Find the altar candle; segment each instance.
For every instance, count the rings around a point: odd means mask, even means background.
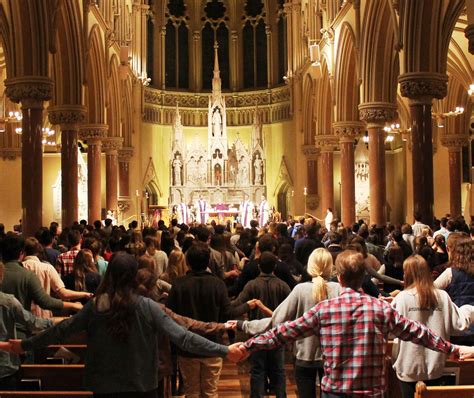
[[[307,187],[304,187],[304,194],[306,197],[307,193]]]

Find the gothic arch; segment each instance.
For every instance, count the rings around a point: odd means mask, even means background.
[[[122,104],[121,102],[122,110],[122,136],[124,140],[122,145],[125,147],[131,147],[132,145],[132,85],[130,77],[128,75],[127,79],[122,82]]]
[[[109,136],[119,137],[121,133],[121,104],[120,104],[122,96],[118,74],[119,62],[117,57],[114,53],[110,59],[109,66],[108,93],[107,110],[107,120],[109,127]]]
[[[316,89],[316,98],[321,99],[316,102],[316,135],[328,135],[332,134],[333,112],[333,103],[331,85],[328,66],[325,58],[323,56],[321,64],[321,77],[318,81]]]
[[[314,144],[314,117],[313,112],[315,111],[314,94],[314,87],[313,80],[310,74],[306,74],[304,78],[303,91],[303,112],[302,119],[303,123],[304,141],[305,145]]]
[[[103,40],[102,40],[99,26],[97,24],[92,27],[88,40],[88,53],[86,74],[87,84],[87,88],[86,92],[88,111],[88,123],[105,123],[106,118],[105,113],[106,94],[105,92],[106,70],[104,56]]]
[[[452,111],[458,106],[464,108],[464,113],[455,117],[446,118],[445,123],[445,134],[467,135],[469,131],[469,125],[472,112],[472,103],[466,89],[465,88],[462,81],[455,76],[451,74],[448,84],[448,94],[443,101],[442,108],[443,113]]]
[[[5,10],[4,4],[0,4],[0,39],[3,51],[6,67],[6,74],[7,78],[13,77],[14,65],[14,59],[12,51],[12,32],[10,27],[10,23],[9,19]]]
[[[389,5],[387,0],[381,0],[368,2],[365,13],[362,25],[364,27],[362,31],[360,67],[361,72],[362,84],[361,103],[380,102],[394,103],[396,98],[396,92],[397,88],[396,79],[398,75],[395,60],[398,55],[395,44],[395,29]]]
[[[355,121],[359,120],[359,115],[358,106],[360,101],[359,78],[357,55],[355,47],[355,36],[352,28],[346,21],[342,26],[337,49],[335,80],[335,94],[336,106],[335,117],[336,121]]]

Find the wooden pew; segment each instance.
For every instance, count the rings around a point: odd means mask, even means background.
[[[41,380],[41,390],[46,391],[77,391],[81,390],[83,385],[84,365],[21,365],[21,379],[37,379]]]
[[[466,386],[444,386],[428,387],[422,382],[418,382],[416,386],[415,398],[474,398],[474,385]]]
[[[455,368],[459,367],[459,385],[474,385],[474,359],[470,359],[462,361],[448,359],[446,363],[446,367],[455,367]]]
[[[93,396],[92,392],[80,391],[19,391],[0,391],[0,398],[7,398],[11,397],[18,398],[26,398],[30,397],[43,398],[90,398]]]
[[[73,354],[79,357],[79,361],[74,363],[80,364],[84,364],[87,347],[87,345],[79,344],[71,344],[67,345],[66,344],[62,345],[51,345],[42,349],[35,351],[35,364],[48,364],[47,358],[54,357],[57,352],[62,348],[63,348],[69,351]],[[71,363],[71,361],[66,361],[66,364]]]

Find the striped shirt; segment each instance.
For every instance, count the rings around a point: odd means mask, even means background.
[[[261,349],[272,349],[288,342],[312,335],[319,337],[323,356],[325,374],[321,383],[322,390],[331,393],[359,394],[366,397],[382,397],[386,388],[385,375],[385,353],[388,334],[391,333],[400,339],[423,345],[428,348],[445,353],[454,351],[455,347],[418,322],[407,319],[401,315],[387,303],[349,288],[344,288],[337,298],[320,302],[296,320],[283,323],[268,331],[245,342],[245,347],[251,352]]]

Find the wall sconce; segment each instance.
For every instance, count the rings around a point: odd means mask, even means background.
[[[454,111],[451,111],[443,113],[433,113],[432,116],[435,120],[436,119],[438,129],[439,128],[444,128],[445,124],[444,122],[446,118],[451,117],[455,117],[460,115],[464,113],[464,108],[459,106],[457,106]]]
[[[312,67],[313,66],[320,66],[321,57],[319,44],[317,44],[315,40],[310,40],[309,51],[310,59]]]
[[[471,97],[472,96],[474,95],[474,84],[470,84],[468,91],[468,93]]]

